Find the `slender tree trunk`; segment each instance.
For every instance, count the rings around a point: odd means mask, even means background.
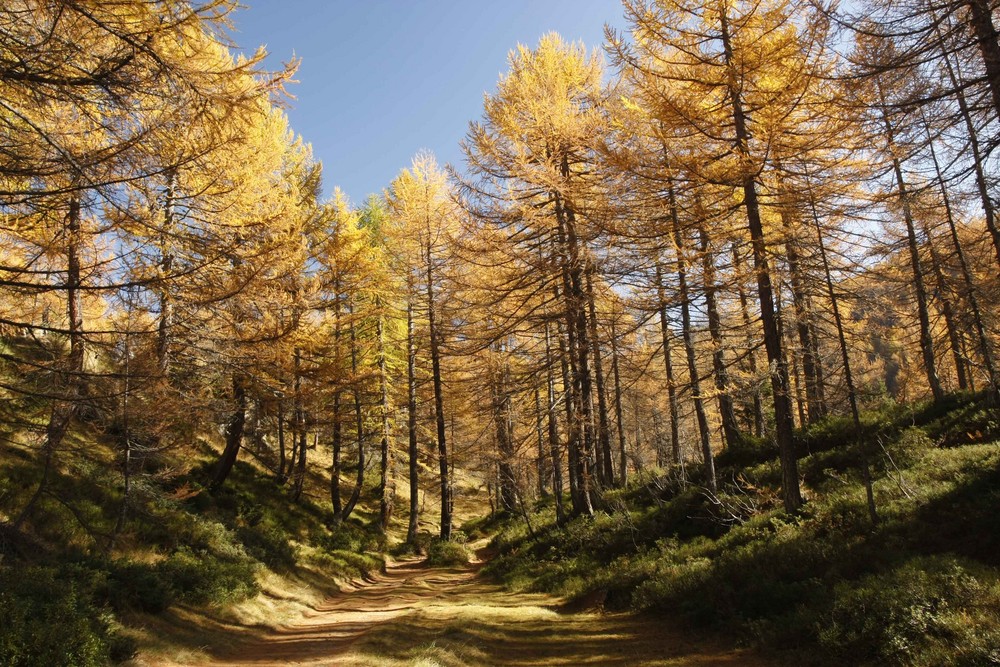
[[[301,350],[296,348],[294,352],[294,406],[295,434],[297,441],[298,457],[296,461],[292,499],[297,503],[301,497],[305,481],[307,452],[307,435],[304,404],[302,390]]]
[[[517,496],[516,479],[513,463],[515,456],[510,398],[508,386],[508,375],[509,371],[506,359],[502,358],[507,353],[502,343],[496,351],[498,366],[492,370],[493,377],[491,383],[494,421],[497,450],[499,454],[498,467],[499,505],[502,510],[511,513],[517,512]]]
[[[124,337],[124,348],[123,352],[124,370],[121,384],[122,444],[122,474],[123,478],[122,497],[117,519],[108,546],[108,553],[114,548],[115,541],[125,525],[127,517],[128,507],[131,501],[132,474],[132,438],[130,424],[131,370],[131,347],[130,340],[131,332],[126,330]]]
[[[670,419],[670,440],[672,465],[681,465],[681,457],[679,435],[679,408],[674,375],[671,348],[671,336],[661,267],[657,263],[656,270],[656,279],[661,340],[666,383],[668,407]],[[663,465],[659,460],[657,465]],[[637,440],[636,447],[640,446]]]
[[[579,443],[579,424],[576,418],[576,393],[573,387],[571,379],[572,375],[568,341],[573,335],[571,331],[563,332],[563,323],[559,322],[557,326],[557,336],[559,347],[561,377],[566,416],[567,446],[567,471],[569,483],[571,510],[573,514],[577,514],[577,506],[582,507],[583,503],[579,497],[581,485],[579,475],[580,470],[579,463],[580,450]]]
[[[555,383],[550,335],[550,324],[546,320],[544,328],[547,395],[547,412],[548,438],[553,476],[553,492],[557,525],[562,525],[565,521],[565,512],[563,504],[562,456],[560,450],[558,431],[558,420],[557,399],[555,389]]]
[[[672,231],[676,255],[676,269],[681,310],[682,324],[681,333],[685,349],[689,381],[699,431],[702,457],[707,485],[714,494],[717,490],[717,485],[713,455],[710,439],[710,431],[704,406],[693,338],[693,326],[690,311],[690,295],[687,283],[687,273],[685,253],[686,248],[678,219],[674,192],[670,188],[670,202]]]
[[[177,181],[176,170],[170,169],[167,173],[167,180],[164,199],[163,231],[160,236],[160,248],[161,254],[158,292],[160,315],[158,323],[157,344],[157,355],[158,369],[161,376],[165,378],[168,374],[170,365],[170,347],[174,308],[169,291],[165,283],[170,279],[174,257],[169,250],[169,242],[168,237],[172,231],[174,222]]]
[[[879,517],[875,501],[867,451],[864,451],[864,444],[861,440],[862,436],[862,428],[856,390],[852,372],[848,347],[838,300],[834,287],[819,217],[812,191],[807,182],[807,187],[812,215],[815,226],[817,245],[823,267],[827,293],[833,314],[836,328],[850,407],[858,446],[862,448],[861,455],[862,476],[866,491],[866,499],[870,518],[873,524],[879,524]]]
[[[378,358],[380,401],[381,436],[380,449],[380,473],[379,494],[380,502],[379,525],[383,532],[388,530],[393,510],[394,493],[390,486],[390,473],[391,463],[389,417],[389,403],[387,370],[383,322],[381,313],[376,320],[376,331],[378,347]]]
[[[598,403],[598,439],[599,460],[597,466],[601,483],[604,487],[610,487],[614,481],[614,474],[610,441],[610,430],[606,391],[600,341],[598,333],[595,292],[593,286],[593,266],[586,273],[586,284],[589,315],[589,332],[594,360],[594,373]]]
[[[339,378],[333,392],[332,411],[332,460],[330,478],[330,493],[332,509],[335,520],[339,520],[343,512],[343,507],[341,495],[341,477],[342,467],[341,458],[343,445],[342,402],[342,392]],[[335,273],[334,278],[334,363],[339,373],[343,373],[342,356],[342,334],[340,292],[340,280],[339,275]]]
[[[959,262],[965,290],[965,296],[970,308],[982,358],[992,390],[992,399],[1000,405],[1000,381],[993,356],[989,337],[986,330],[973,277],[965,252],[959,237],[951,203],[933,142],[928,136],[931,156],[940,188],[950,234]],[[963,357],[958,351],[956,361]],[[931,244],[933,258],[933,244]]]
[[[428,311],[430,347],[432,367],[432,376],[440,477],[441,505],[440,539],[450,541],[452,528],[452,504],[446,436],[446,424],[443,405],[443,385],[442,380],[439,335],[435,300],[432,250],[429,241],[425,248],[426,256],[426,274],[427,284],[426,288]]]
[[[777,320],[767,252],[754,174],[748,171],[742,178],[744,201],[753,251],[765,345],[770,366],[774,368],[771,378],[775,415],[775,428],[781,463],[783,502],[785,511],[796,512],[803,503],[799,484],[797,460],[794,448],[792,418],[789,391],[788,369],[784,358]],[[746,162],[750,162],[749,137],[743,105],[742,92],[735,84],[738,80],[729,31],[727,9],[723,4],[721,8],[721,35],[726,66],[731,70],[729,95],[732,106],[737,152]]]
[[[894,131],[884,106],[880,109],[886,133],[887,146],[892,159],[893,171],[895,175],[907,236],[907,244],[914,281],[914,285],[920,334],[920,346],[929,387],[935,402],[943,400],[944,394],[937,371],[927,303],[927,295],[919,256],[918,243],[910,206],[910,197],[897,153]]]
[[[805,397],[808,417],[802,423],[815,423],[826,414],[821,377],[820,361],[816,352],[818,348],[811,323],[812,314],[810,301],[805,291],[795,227],[788,204],[784,204],[781,208],[780,216],[786,237],[785,246],[792,300],[792,304],[798,338],[798,346],[804,380]]]
[[[332,459],[330,481],[330,493],[332,510],[335,516],[339,516],[343,509],[341,495],[342,450],[343,446],[343,433],[341,405],[342,399],[340,389],[334,392],[332,408],[333,417],[331,451]]]
[[[30,517],[38,501],[46,491],[63,441],[87,391],[84,379],[85,357],[84,325],[82,304],[81,233],[81,207],[78,195],[73,195],[69,201],[65,227],[67,270],[65,289],[70,349],[64,372],[57,373],[58,391],[62,396],[54,399],[46,429],[46,437],[42,447],[43,465],[42,477],[35,491],[11,526],[17,533]]]
[[[366,464],[364,424],[362,406],[362,398],[358,365],[358,358],[359,354],[356,327],[353,304],[349,304],[349,311],[351,315],[349,330],[352,379],[352,391],[354,406],[355,426],[357,445],[357,469],[355,482],[348,500],[344,505],[340,514],[335,517],[336,521],[342,521],[347,519],[353,511],[360,497],[363,488]]]
[[[790,378],[793,389],[793,393],[797,410],[799,427],[804,427],[807,423],[806,402],[802,391],[803,383],[801,376],[799,365],[799,353],[791,342],[783,334],[782,338],[785,343],[785,348],[789,350],[791,370]],[[780,302],[778,307],[781,308]]]
[[[748,298],[742,282],[741,258],[737,244],[733,242],[731,249],[738,290],[738,295],[743,326],[748,335],[753,329],[749,313]],[[753,432],[756,437],[762,437],[764,429],[763,407],[760,392],[755,386],[752,397],[752,418]],[[746,356],[748,370],[755,384],[758,375],[757,352],[757,346],[755,337],[750,339]]]
[[[590,472],[589,465],[593,439],[591,401],[591,392],[586,324],[583,293],[580,276],[581,271],[578,242],[572,226],[571,211],[564,210],[561,197],[555,193],[556,209],[560,240],[563,247],[562,255],[566,326],[571,392],[568,398],[573,398],[573,418],[570,424],[570,452],[571,476],[576,478],[575,491],[571,482],[573,514],[593,516],[593,508],[590,493]]]
[[[282,395],[277,398],[277,424],[278,434],[279,456],[277,482],[280,485],[285,483],[287,479],[287,464],[285,433],[284,396]]]
[[[717,287],[715,281],[715,259],[708,234],[703,224],[699,223],[698,229],[701,248],[704,289],[709,330],[713,345],[713,368],[722,428],[726,443],[730,446],[737,444],[741,439],[732,399],[729,390],[729,382],[724,343],[721,332],[721,322],[716,301]]]
[[[293,502],[297,502],[301,499],[307,470],[307,456],[308,446],[307,448],[308,433],[304,424],[299,433],[299,454],[296,471],[294,488],[292,498]]]
[[[953,63],[948,48],[942,48],[941,59],[945,66],[966,130],[969,141],[969,147],[973,161],[974,174],[980,201],[984,214],[985,223],[990,234],[997,263],[1000,267],[1000,227],[998,227],[994,204],[989,192],[984,165],[983,153],[975,124],[964,91],[965,84],[958,61]],[[940,25],[935,18],[935,29],[939,43],[944,44]]]
[[[416,350],[416,339],[414,334],[413,301],[408,298],[407,305],[407,415],[409,482],[410,489],[407,540],[408,544],[416,544],[419,527],[419,476],[417,424]]]
[[[545,447],[544,424],[544,418],[541,403],[541,389],[536,385],[533,390],[535,414],[536,448],[536,491],[539,498],[544,497],[547,493],[546,449]]]
[[[627,446],[622,403],[622,395],[619,366],[618,344],[614,322],[612,322],[611,340],[612,356],[612,371],[614,386],[614,404],[619,450],[619,470],[618,485],[624,487],[628,482],[627,459]]]
[[[949,289],[942,267],[941,259],[929,226],[924,220],[922,230],[927,240],[927,246],[930,256],[932,270],[937,288],[937,297],[946,326],[949,342],[956,371],[956,376],[959,390],[966,391],[968,387],[965,361],[963,357],[961,336],[951,300],[948,295]]]

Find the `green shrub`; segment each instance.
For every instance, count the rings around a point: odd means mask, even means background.
[[[236,531],[236,535],[250,556],[272,569],[282,571],[286,571],[294,568],[296,561],[296,551],[294,547],[288,540],[287,534],[279,528],[267,523],[262,523],[251,526],[240,527]]]
[[[402,557],[426,554],[428,548],[433,538],[430,533],[425,531],[417,533],[415,542],[408,542],[404,541],[393,546],[389,553],[395,557]]]
[[[384,570],[385,562],[380,558],[370,554],[338,550],[336,551],[319,551],[309,556],[309,560],[315,567],[323,572],[327,577],[342,578],[354,577],[367,575],[373,572]]]
[[[117,611],[135,609],[155,613],[165,610],[174,601],[175,593],[173,586],[166,576],[163,568],[140,563],[122,561],[109,564],[110,571],[108,581],[108,600]]]
[[[353,519],[336,524],[327,531],[321,529],[313,531],[309,538],[311,543],[320,548],[329,551],[351,551],[355,552],[372,551],[380,551],[384,544],[384,537],[376,534],[359,525]]]
[[[256,595],[260,590],[256,580],[256,565],[250,559],[225,560],[206,552],[195,553],[185,548],[181,548],[160,564],[161,571],[170,583],[178,600],[198,604],[220,604],[240,601]]]
[[[966,564],[950,557],[922,557],[911,560],[888,574],[871,575],[855,582],[846,582],[836,585],[833,604],[818,630],[819,642],[825,648],[846,660],[885,665],[930,665],[951,664],[984,665],[1000,663],[1000,633],[997,629],[998,599],[995,583],[992,589],[977,578]]]
[[[427,560],[430,565],[437,566],[458,566],[467,564],[471,557],[469,550],[465,545],[457,542],[435,539],[430,544],[428,550],[428,556]]]
[[[747,433],[745,433],[716,457],[716,463],[719,468],[743,468],[775,459],[779,453],[776,443],[771,438],[759,438]]]
[[[64,573],[44,567],[0,568],[0,664],[10,667],[86,667],[106,664],[109,660],[112,637],[110,613],[94,604],[94,589],[101,585],[98,575],[78,568]]]

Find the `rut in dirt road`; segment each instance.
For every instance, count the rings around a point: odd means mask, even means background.
[[[745,651],[696,642],[664,626],[663,621],[626,614],[563,613],[560,599],[540,594],[509,593],[477,576],[479,562],[464,568],[431,568],[421,561],[411,560],[393,564],[372,582],[334,596],[294,625],[264,633],[215,655],[214,665],[252,665],[259,666],[304,665],[384,666],[541,665],[732,665],[760,666],[773,664]]]

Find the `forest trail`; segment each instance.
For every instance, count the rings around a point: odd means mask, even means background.
[[[538,594],[510,593],[478,576],[481,559],[461,568],[434,568],[415,558],[391,564],[383,575],[333,596],[297,623],[276,630],[262,631],[241,643],[214,654],[213,666],[332,665],[354,667],[414,665],[448,667],[470,665],[538,666],[545,665],[669,665],[762,667],[776,664],[748,652],[698,641],[664,626],[664,621],[622,613],[570,612],[559,598]]]

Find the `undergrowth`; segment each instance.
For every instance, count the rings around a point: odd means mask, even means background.
[[[605,491],[597,514],[556,527],[550,502],[540,505],[531,519],[534,537],[519,517],[491,517],[496,555],[486,571],[513,589],[554,592],[574,599],[599,591],[606,607],[666,613],[691,626],[734,634],[744,642],[792,653],[801,664],[936,665],[1000,665],[1000,571],[1000,444],[996,443],[998,414],[967,397],[950,397],[945,406],[886,407],[865,415],[863,437],[857,441],[851,422],[830,419],[797,434],[807,504],[794,516],[782,510],[776,486],[780,480],[776,452],[765,443],[748,442],[717,457],[720,492],[711,495],[693,478],[686,482],[668,471],[644,471],[625,488]],[[869,519],[860,472],[862,456],[873,464],[879,524]],[[465,528],[483,531],[482,520]]]
[[[146,478],[134,488],[126,521],[115,531],[122,502],[108,467],[78,459],[69,468],[56,470],[26,529],[16,533],[0,525],[0,664],[24,667],[101,665],[128,660],[138,648],[121,622],[136,613],[161,613],[176,604],[218,608],[250,598],[261,592],[259,582],[265,569],[288,576],[307,571],[320,573],[326,580],[359,576],[383,567],[384,538],[370,523],[355,518],[333,526],[329,510],[304,497],[298,504],[289,500],[288,489],[253,465],[238,461],[225,487],[213,494],[202,487],[211,463],[207,462],[161,483]],[[18,508],[8,504],[38,483],[38,465],[29,457],[5,451],[0,478],[0,518],[14,515]]]

